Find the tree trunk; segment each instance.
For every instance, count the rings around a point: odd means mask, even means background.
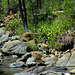
[[[32,9],[33,20],[34,24],[34,32],[36,30],[35,23],[34,13],[33,8],[33,4],[31,0],[30,0]]]
[[[39,0],[37,0],[37,10],[39,6]]]
[[[25,26],[28,30],[27,20],[27,16],[26,7],[25,2],[26,1],[22,0],[24,9],[25,17],[24,16],[25,22]]]
[[[39,0],[40,1],[39,4],[41,10],[41,0]]]
[[[9,0],[8,1],[8,7],[9,5]]]
[[[25,19],[23,13],[22,7],[21,0],[19,0],[19,3],[20,15],[22,19],[23,25],[25,32],[27,31],[26,24],[25,23]]]
[[[1,11],[1,0],[0,2],[0,13]]]

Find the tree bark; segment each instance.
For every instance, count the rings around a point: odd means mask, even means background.
[[[39,5],[41,10],[41,0],[39,0],[40,2],[39,1],[40,4]]]
[[[39,0],[37,0],[37,10],[39,6]]]
[[[8,1],[8,7],[9,5],[9,0]]]
[[[19,0],[19,3],[20,15],[22,19],[23,25],[25,32],[27,32],[27,30],[25,20],[23,13],[21,0]]]
[[[33,8],[33,4],[31,0],[30,0],[32,9],[33,20],[34,24],[34,32],[36,30],[35,23],[34,12]]]
[[[23,5],[24,9],[25,17],[24,16],[25,20],[25,25],[28,30],[27,20],[27,16],[26,7],[25,3],[26,5],[25,0],[22,0]]]
[[[1,11],[1,0],[0,2],[0,13]]]

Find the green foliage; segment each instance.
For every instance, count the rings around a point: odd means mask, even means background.
[[[10,30],[14,32],[14,35],[17,35],[15,34],[20,35],[24,33],[24,30],[22,22],[20,17],[18,16],[16,17],[18,18],[15,18],[9,21],[8,25],[6,25],[6,30],[9,30],[10,32]],[[18,14],[19,15],[19,11]]]
[[[27,50],[30,51],[35,51],[39,48],[38,47],[37,45],[28,43],[27,46]]]
[[[36,23],[36,31],[39,32],[39,35],[34,37],[35,40],[36,38],[39,43],[40,39],[42,43],[45,37],[47,39],[49,44],[51,45],[49,46],[55,47],[53,46],[57,44],[56,43],[55,40],[58,33],[63,33],[69,29],[73,28],[71,27],[75,28],[75,19],[74,21],[75,13],[75,1],[67,0],[44,0],[44,2],[42,2],[42,7],[40,10],[40,6],[37,10],[36,7],[37,9],[36,3],[38,3],[34,0],[32,0],[33,4],[32,4],[27,0],[26,1],[27,15],[28,21],[27,19],[28,23],[28,29],[33,32],[34,32],[33,19],[31,7],[31,5],[33,5],[33,9],[35,10],[33,10],[35,14],[45,13],[46,14],[49,16],[50,16],[54,19],[50,20],[46,18],[48,17],[43,17],[46,19],[44,20],[42,19],[41,21],[41,16],[43,15],[39,16],[40,21],[36,18],[35,17]],[[18,17],[16,18],[12,20],[11,19],[9,23],[6,27],[6,29],[14,31],[14,34],[18,34],[19,35],[24,33],[24,30],[22,22],[20,18],[21,17]],[[4,11],[7,7],[7,0],[2,0],[2,9],[4,9]],[[18,2],[13,3],[12,1],[14,0],[10,0],[11,6],[18,4],[16,3]],[[54,18],[54,16],[55,15],[59,18]],[[62,10],[64,11],[62,12],[58,12],[58,11]],[[17,14],[20,15],[20,14],[21,13]],[[32,48],[34,47],[33,45]],[[4,5],[6,6],[3,6]]]

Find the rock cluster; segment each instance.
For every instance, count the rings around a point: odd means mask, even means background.
[[[32,37],[32,35],[36,35],[36,33],[24,33],[21,38],[21,36],[13,36],[12,33],[7,31],[8,32],[4,31],[1,27],[0,30],[0,66],[5,59],[2,59],[4,55],[13,55],[13,57],[16,57],[17,55],[18,59],[17,58],[16,62],[11,63],[7,66],[10,68],[19,68],[24,67],[28,68],[28,69],[22,72],[14,74],[15,75],[66,75],[75,74],[75,44],[74,39],[75,41],[75,36],[71,36],[70,31],[68,31],[66,35],[64,41],[62,36],[61,42],[65,44],[68,49],[67,48],[64,50],[60,49],[60,50],[56,48],[54,49],[49,49],[48,45],[44,43],[39,43],[38,46],[39,47],[37,51],[31,50],[27,50],[28,48],[27,49],[28,41],[31,43],[32,44],[36,44],[34,40],[34,43],[32,43],[30,42],[32,39],[31,35]],[[69,43],[71,47],[72,46],[71,48],[67,46],[70,46],[68,45]],[[4,71],[0,71],[1,74]],[[70,67],[73,67],[71,70]],[[64,47],[62,46],[62,48],[66,48]],[[73,45],[72,43],[73,41]],[[66,69],[66,73],[65,71]]]

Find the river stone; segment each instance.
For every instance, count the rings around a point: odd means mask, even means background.
[[[20,67],[24,67],[24,65],[25,67],[24,62],[15,62],[17,63],[12,63],[8,66],[11,68]]]
[[[68,62],[66,66],[69,67],[75,67],[75,58],[69,61]]]
[[[31,58],[31,53],[27,53],[24,55],[19,59],[16,61],[26,61],[30,56]]]
[[[56,64],[58,66],[66,66],[67,63],[69,59],[71,54],[70,53],[66,53],[63,57],[59,58]]]
[[[44,71],[38,74],[39,75],[62,75],[62,72],[55,72],[51,70],[46,70],[48,71]]]
[[[29,57],[27,60],[26,65],[29,67],[35,66],[37,64],[36,61],[36,57]]]
[[[26,66],[30,68],[30,67],[35,66],[38,64],[35,62],[26,62]]]
[[[10,41],[6,42],[2,48],[1,49],[3,53],[8,54],[14,54],[19,55],[20,54],[21,55],[26,53],[27,51],[26,52],[27,44],[24,42],[22,42],[18,40],[13,40],[15,41]]]
[[[30,57],[28,58],[26,63],[29,62],[35,62],[36,61],[36,57]]]
[[[32,67],[26,70],[19,73],[13,74],[16,75],[38,75],[38,73],[42,72],[45,67],[43,66],[35,66],[33,67]]]

